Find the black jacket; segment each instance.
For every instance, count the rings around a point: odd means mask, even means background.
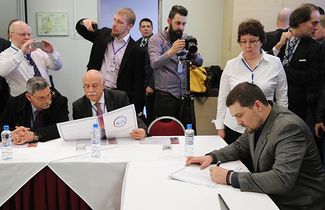
[[[10,130],[14,130],[16,126],[24,126],[30,128],[38,134],[40,138],[39,141],[46,141],[54,139],[61,137],[60,136],[57,129],[56,123],[64,122],[69,120],[68,113],[68,109],[67,98],[63,96],[57,91],[53,90],[55,94],[52,99],[52,102],[49,108],[42,111],[40,115],[40,127],[36,129],[32,128],[31,124],[33,119],[32,108],[31,104],[26,97],[24,92],[18,96],[11,98],[8,102],[7,106],[2,115],[0,119],[1,131],[4,125],[10,125]]]
[[[139,46],[131,37],[126,47],[124,55],[121,63],[117,80],[117,89],[125,91],[128,95],[131,103],[134,103],[137,113],[143,112],[144,102],[144,75],[145,77],[144,68],[144,63],[145,51],[139,47]],[[111,29],[105,27],[94,32],[89,32],[86,28],[82,23],[83,19],[82,19],[77,22],[76,27],[77,32],[84,38],[88,40],[93,43],[88,64],[86,69],[95,69],[100,71],[108,43],[114,39],[111,35]]]

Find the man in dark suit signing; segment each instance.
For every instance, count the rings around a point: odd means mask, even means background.
[[[93,20],[87,19],[82,19],[77,22],[76,27],[77,32],[83,37],[93,43],[87,68],[90,69],[96,69],[102,73],[105,83],[105,87],[111,89],[116,89],[126,91],[131,102],[135,104],[136,111],[139,116],[142,115],[144,104],[144,56],[145,52],[132,38],[129,33],[134,24],[136,17],[133,11],[129,7],[118,10],[114,17],[112,28],[105,27],[101,29],[96,29],[97,24]]]
[[[109,112],[122,107],[126,106],[130,104],[127,94],[123,91],[117,90],[110,90],[104,88],[104,81],[102,76],[100,72],[96,70],[88,70],[83,77],[83,87],[85,95],[80,98],[73,103],[73,119],[77,119],[94,116],[104,113]],[[138,117],[137,119],[139,128],[132,131],[130,134],[131,137],[138,140],[144,138],[146,135],[146,130],[147,128],[143,121]]]
[[[311,87],[313,87],[321,82],[321,75],[319,57],[321,50],[321,45],[316,41],[312,39],[312,37],[318,26],[320,18],[318,7],[311,4],[305,4],[292,11],[290,18],[290,27],[287,32],[283,32],[277,43],[272,49],[271,53],[280,58],[283,64],[286,74],[288,82],[288,100],[289,104],[288,108],[304,120],[307,121],[307,109],[311,106],[307,96],[311,94],[309,91]]]
[[[261,89],[253,83],[244,82],[239,84],[231,90],[226,99],[226,104],[230,112],[236,119],[240,125],[246,128],[245,132],[233,143],[221,149],[212,152],[204,156],[196,157],[189,157],[187,160],[187,165],[198,163],[202,169],[207,167],[212,163],[222,162],[220,166],[210,167],[210,175],[212,180],[220,184],[227,184],[244,191],[264,193],[268,194],[281,210],[305,210],[309,209],[318,210],[325,210],[325,172],[318,152],[310,130],[306,124],[298,117],[287,109],[267,100]],[[241,159],[241,158],[251,156],[254,168],[253,172],[236,172],[222,168],[222,163]]]
[[[44,142],[53,139],[59,138],[60,136],[57,129],[56,123],[64,122],[69,120],[68,115],[68,111],[67,98],[63,96],[58,92],[50,87],[46,80],[42,77],[32,77],[27,81],[26,92],[10,99],[0,119],[1,130],[4,125],[9,125],[13,135],[13,142],[16,144],[22,144],[30,142],[40,141]]]

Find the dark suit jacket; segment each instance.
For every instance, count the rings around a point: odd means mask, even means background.
[[[0,77],[0,99],[1,97],[0,104],[0,114],[2,113],[5,107],[10,96],[10,92],[8,84],[4,78],[2,77]],[[0,38],[0,52],[1,52],[11,46],[11,42],[2,38]]]
[[[127,94],[124,91],[114,90],[105,89],[104,92],[105,103],[107,111],[108,112],[121,108],[130,104]],[[74,102],[73,103],[73,119],[78,119],[93,116],[92,111],[92,106],[90,101],[85,95]],[[138,117],[137,116],[138,127],[147,130],[147,128],[143,121]]]
[[[308,102],[307,97],[308,93],[308,89],[317,83],[320,83],[321,79],[321,73],[319,65],[319,57],[321,50],[321,45],[316,41],[311,38],[301,38],[299,43],[288,65],[290,66],[284,67],[286,74],[288,82],[288,100],[289,104],[288,108],[304,120],[306,121],[306,118],[308,106]],[[285,54],[285,50],[286,46],[284,45],[280,50],[278,56],[282,61]]]
[[[219,150],[213,152],[217,160],[225,162],[239,159],[248,155],[252,158],[254,169],[253,173],[242,172],[238,172],[238,178],[241,191],[247,191],[264,193],[268,194],[281,209],[291,209],[300,210],[304,209],[325,210],[325,173],[312,135],[307,125],[297,116],[285,108],[277,105],[273,104],[272,110],[266,121],[255,146],[254,133],[250,133],[244,132],[242,136],[237,139],[237,141]]]
[[[321,55],[322,61],[321,60],[322,66],[321,64],[322,74],[323,74],[322,77],[321,87],[318,94],[316,95],[317,101],[316,109],[315,114],[315,122],[317,123],[321,122],[325,123],[325,58],[325,41],[323,41],[322,44],[322,51]]]
[[[145,51],[139,47],[139,46],[131,37],[127,46],[121,63],[117,80],[117,89],[125,91],[128,95],[131,102],[135,104],[136,112],[139,113],[143,111],[144,103],[144,61]],[[87,66],[88,70],[91,69],[101,70],[101,68],[107,46],[109,42],[113,40],[113,38],[111,35],[111,29],[105,27],[94,32],[89,31],[81,24],[83,19],[80,19],[76,25],[76,29],[79,34],[86,39],[92,42],[93,44],[90,55],[89,61]]]
[[[267,32],[265,34],[265,38],[266,38],[265,42],[262,47],[264,51],[268,51],[272,50],[272,49],[277,43],[280,39],[283,31],[284,32],[288,30],[286,29],[287,30],[280,29],[276,29],[278,30]]]
[[[145,51],[145,76],[144,87],[146,88],[148,86],[154,89],[154,77],[153,70],[150,64],[150,59],[148,51],[148,45],[149,39],[148,40],[146,44],[143,48]],[[142,39],[143,38],[141,38],[136,41],[139,46],[140,46]],[[153,35],[151,34],[149,38],[150,38]]]
[[[0,119],[1,128],[2,130],[3,125],[9,125],[11,130],[15,130],[15,126],[24,126],[30,128],[38,134],[40,138],[39,141],[46,141],[58,138],[60,138],[57,128],[56,123],[64,122],[69,120],[68,113],[67,97],[62,96],[59,92],[55,91],[55,95],[49,108],[41,112],[40,117],[40,127],[35,129],[31,128],[33,119],[31,102],[29,102],[24,93],[16,97],[11,98],[8,102],[7,106]]]

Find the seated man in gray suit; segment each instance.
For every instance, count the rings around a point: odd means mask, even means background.
[[[237,85],[229,94],[226,100],[226,104],[229,108],[231,114],[236,117],[237,123],[246,128],[245,132],[233,143],[219,150],[216,150],[204,156],[196,157],[189,157],[186,161],[186,165],[195,164],[200,164],[202,169],[207,167],[212,163],[234,161],[251,155],[253,162],[254,172],[234,172],[218,166],[210,167],[210,173],[212,180],[220,184],[227,184],[244,191],[258,192],[268,194],[280,209],[290,209],[300,210],[304,209],[325,210],[325,174],[324,169],[321,164],[320,157],[311,133],[309,129],[303,120],[287,109],[267,100],[262,91],[256,85],[245,82]]]
[[[104,113],[109,112],[122,107],[126,106],[130,104],[128,96],[125,91],[104,89],[104,81],[102,76],[100,72],[96,70],[88,70],[83,77],[83,87],[85,95],[74,102],[73,103],[73,119],[77,119],[94,116]],[[139,129],[133,130],[130,134],[131,137],[138,140],[144,138],[146,135],[146,131],[147,127],[141,119],[137,118]]]

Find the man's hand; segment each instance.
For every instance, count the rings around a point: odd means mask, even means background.
[[[34,139],[34,132],[29,130],[31,129],[21,126],[16,126],[16,129],[12,132],[13,136],[13,143],[19,145],[24,144],[30,142],[32,142]]]
[[[323,122],[319,123],[316,123],[314,127],[315,135],[319,138],[321,138],[321,131],[325,131],[325,126]]]
[[[142,139],[146,136],[146,132],[145,129],[141,128],[137,129],[134,129],[130,134],[130,136],[134,139],[138,140]]]
[[[154,89],[148,86],[147,86],[145,90],[147,96],[148,95],[152,95],[154,93]]]
[[[194,157],[191,157],[193,156],[187,157],[186,162],[186,166],[188,166],[192,164],[199,164],[201,170],[207,167],[211,164],[213,160],[212,156],[208,155],[204,156]]]
[[[275,46],[276,49],[279,50],[285,45],[286,45],[286,42],[291,39],[292,34],[289,30],[288,32],[283,32],[281,36],[280,40]]]
[[[32,53],[31,52],[31,51],[36,50],[31,47],[31,43],[35,42],[33,40],[29,40],[27,41],[21,46],[20,50],[22,51],[24,55]]]
[[[220,167],[218,166],[213,166],[209,168],[210,172],[210,176],[213,181],[219,184],[224,184],[224,185],[228,184],[226,182],[226,178],[228,170]]]
[[[167,52],[168,57],[170,57],[174,56],[174,55],[185,47],[185,40],[181,40],[179,39],[175,41],[172,46]]]
[[[42,49],[44,52],[49,53],[53,53],[54,49],[53,45],[49,42],[45,40],[42,40],[43,44],[44,42],[44,47]]]
[[[94,32],[95,30],[92,25],[93,24],[98,24],[94,21],[89,19],[85,19],[83,20],[83,24],[87,29],[89,31]]]

